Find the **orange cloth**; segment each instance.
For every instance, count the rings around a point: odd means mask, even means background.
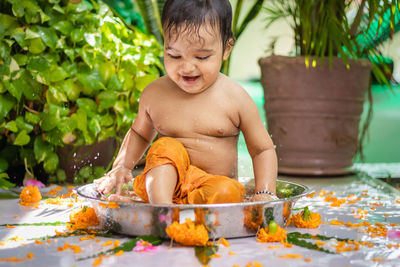
[[[237,181],[229,177],[209,174],[202,170],[190,164],[189,156],[184,146],[176,139],[169,137],[162,137],[153,143],[147,154],[146,165],[142,174],[135,178],[133,184],[133,189],[135,193],[145,201],[149,202],[148,196],[146,190],[146,175],[148,171],[160,165],[171,164],[176,168],[178,175],[178,181],[173,196],[173,203],[180,204],[199,204],[222,203],[227,203],[242,202],[244,198],[245,192],[244,187]]]

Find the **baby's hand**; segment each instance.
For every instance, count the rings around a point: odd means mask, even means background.
[[[278,198],[279,197],[268,194],[255,194],[250,198],[250,202],[267,201],[277,200]]]
[[[97,186],[97,191],[104,194],[108,194],[115,186],[116,189],[116,195],[120,195],[121,194],[122,186],[126,183],[133,179],[132,174],[130,169],[121,166],[117,166],[107,173],[102,177],[93,181]]]

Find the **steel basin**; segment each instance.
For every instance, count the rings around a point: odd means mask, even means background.
[[[91,202],[101,223],[102,229],[111,230],[118,233],[136,236],[145,235],[156,235],[163,238],[168,238],[164,229],[175,221],[184,222],[186,218],[190,218],[198,223],[203,223],[209,232],[210,238],[218,238],[223,237],[228,238],[254,236],[260,226],[267,224],[273,219],[279,226],[284,226],[290,215],[295,202],[300,198],[310,193],[309,187],[302,185],[278,179],[276,189],[279,200],[256,202],[230,203],[216,204],[181,204],[157,205],[146,203],[116,202],[119,204],[119,208],[112,208],[105,206],[110,202],[100,199],[101,195],[95,190],[95,184],[90,184],[81,186],[75,189],[78,197]],[[247,189],[246,194],[250,195]]]

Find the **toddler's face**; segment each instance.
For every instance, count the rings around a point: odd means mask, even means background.
[[[188,31],[180,31],[177,36],[176,33],[166,34],[165,38],[164,57],[164,63],[167,74],[182,90],[188,93],[193,94],[202,92],[211,86],[216,80],[219,74],[222,61],[228,58],[231,49],[229,48],[223,51],[222,46],[222,42],[220,34],[209,25],[204,25],[199,28],[199,34]]]

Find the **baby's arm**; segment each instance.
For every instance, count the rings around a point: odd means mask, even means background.
[[[241,94],[239,108],[240,126],[239,124],[240,129],[243,133],[247,147],[247,148],[252,159],[255,179],[255,192],[261,192],[265,190],[275,195],[276,193],[277,165],[277,158],[273,143],[259,115],[256,105],[249,95],[243,90],[239,93]],[[256,194],[252,197],[252,201],[270,200],[274,198],[266,192],[262,194]]]
[[[141,158],[155,136],[156,132],[149,116],[146,110],[146,89],[141,96],[141,100],[139,104],[139,110],[136,118],[131,127],[124,138],[118,154],[113,164],[112,170],[110,171],[101,178],[93,181],[97,186],[97,190],[102,193],[107,194],[115,187],[117,196],[121,193],[122,186],[133,178],[131,172],[134,167]]]

